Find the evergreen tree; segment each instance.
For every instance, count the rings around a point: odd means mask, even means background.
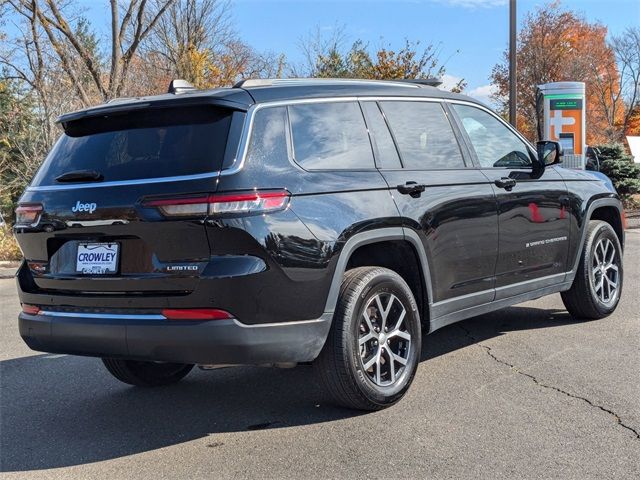
[[[632,158],[626,151],[624,147],[621,143],[614,143],[596,146],[600,152],[599,156],[601,167],[601,172],[607,175],[612,181],[619,194],[629,200],[629,196],[634,194],[640,192],[640,166],[635,164]]]

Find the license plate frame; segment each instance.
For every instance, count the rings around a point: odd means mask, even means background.
[[[110,275],[117,274],[118,270],[120,254],[120,244],[116,242],[79,242],[76,251],[76,273],[84,275]]]

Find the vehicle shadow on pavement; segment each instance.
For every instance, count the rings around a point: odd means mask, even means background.
[[[110,377],[98,359],[53,355],[36,355],[0,362],[0,472],[36,470],[86,464],[135,454],[210,436],[215,444],[215,434],[329,422],[362,414],[355,411],[334,407],[328,403],[310,365],[289,370],[249,367],[228,368],[207,372],[194,370],[181,384],[159,389],[131,388]],[[514,307],[444,328],[424,339],[422,361],[449,353],[473,343],[511,331],[559,326],[575,321],[564,311]]]

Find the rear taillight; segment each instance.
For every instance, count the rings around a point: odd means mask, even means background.
[[[145,207],[157,207],[163,215],[169,217],[201,217],[209,215],[242,214],[263,214],[285,209],[289,206],[290,193],[286,190],[268,191],[257,191],[216,194],[206,196],[188,197],[151,200],[144,202]]]
[[[191,217],[195,217],[206,216],[208,212],[208,196],[203,197],[183,198],[154,200],[143,203],[145,207],[157,207],[164,216],[173,217],[182,217],[186,216]]]
[[[43,209],[42,204],[24,204],[17,207],[15,211],[16,219],[15,226],[31,226],[36,225],[38,221]]]
[[[40,307],[27,304],[22,304],[22,311],[27,314],[32,315],[37,315],[40,311]]]
[[[209,213],[214,214],[241,213],[247,214],[272,212],[286,208],[288,204],[290,196],[289,191],[275,191],[263,192],[257,191],[249,193],[228,194],[212,195],[209,200]]]
[[[169,320],[196,320],[200,321],[209,320],[216,320],[229,319],[233,318],[230,313],[219,309],[163,309],[161,314]]]

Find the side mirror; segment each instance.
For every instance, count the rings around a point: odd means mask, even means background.
[[[540,141],[536,143],[538,159],[542,167],[561,163],[563,154],[563,150],[561,145],[557,142],[551,141]]]

